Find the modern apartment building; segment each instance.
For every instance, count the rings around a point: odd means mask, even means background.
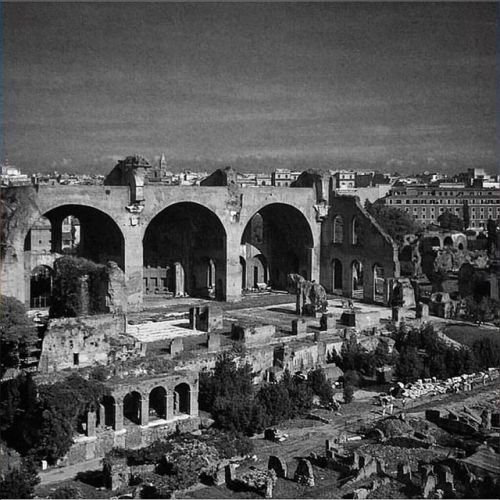
[[[443,187],[437,186],[414,185],[393,187],[384,200],[387,205],[403,210],[423,224],[436,223],[438,217],[447,210],[463,219],[464,213],[464,204],[468,205],[471,229],[478,229],[485,228],[487,219],[500,220],[500,193],[499,189],[485,188]]]

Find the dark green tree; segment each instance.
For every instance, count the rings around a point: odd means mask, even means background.
[[[404,236],[408,234],[415,234],[421,231],[422,229],[418,222],[410,215],[404,211],[376,202],[372,204],[365,204],[365,207],[369,213],[373,216],[378,223],[398,244],[402,244],[404,240]]]
[[[334,397],[333,389],[331,383],[328,381],[322,368],[317,368],[319,369],[311,370],[308,374],[308,382],[312,390],[320,399],[320,403],[323,405],[329,405],[332,401]]]
[[[25,307],[21,302],[14,298],[1,295],[0,298],[0,376],[4,374],[7,368],[16,368],[20,366],[21,358],[26,357],[30,354],[30,350],[35,346],[39,340],[35,325],[31,319],[27,316]]]
[[[274,384],[266,384],[261,387],[257,395],[256,400],[257,404],[263,409],[267,416],[266,425],[274,425],[289,418],[291,414],[291,405],[292,405],[288,391],[284,384],[280,383]]]
[[[420,378],[424,371],[424,363],[415,346],[404,346],[400,351],[399,359],[396,365],[396,376],[401,380],[411,381]]]
[[[459,217],[455,214],[447,210],[446,210],[436,219],[441,228],[449,230],[464,231],[464,221]]]

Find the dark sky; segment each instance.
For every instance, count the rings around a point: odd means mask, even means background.
[[[184,161],[219,160],[236,165],[253,163],[270,168],[290,162],[335,165],[344,160],[383,164],[392,159],[411,159],[493,167],[496,163],[496,6],[495,2],[478,4],[388,3],[189,4],[119,3],[3,4],[3,102],[4,143],[10,162],[27,171],[58,169],[80,171],[95,169],[109,171],[117,159],[136,152],[151,158],[164,151],[172,165]]]

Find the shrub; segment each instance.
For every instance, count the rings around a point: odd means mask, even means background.
[[[343,395],[345,404],[346,403],[350,403],[353,401],[354,397],[354,389],[352,385],[348,384],[344,384]]]

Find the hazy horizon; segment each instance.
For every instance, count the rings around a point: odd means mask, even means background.
[[[3,147],[11,163],[28,172],[51,170],[108,173],[119,158],[138,153],[152,160],[164,151],[172,169],[229,164],[240,170],[270,171],[277,167],[304,168],[388,168],[397,161],[403,172],[437,169],[451,172],[474,166],[497,170],[496,103],[496,3],[401,3],[176,4],[172,3],[8,3],[3,3]]]

